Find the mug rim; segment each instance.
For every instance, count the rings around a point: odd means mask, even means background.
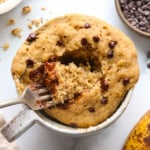
[[[133,91],[134,88],[131,88],[126,94],[123,101],[121,103],[113,114],[107,119],[101,123],[100,123],[97,125],[86,128],[73,128],[70,126],[68,126],[50,119],[40,111],[35,111],[26,106],[24,106],[24,108],[18,115],[2,128],[1,132],[8,141],[11,142],[18,138],[20,136],[29,128],[36,122],[54,132],[57,133],[70,136],[73,137],[78,137],[90,135],[100,132],[103,129],[110,125],[118,119],[125,110],[130,102]]]
[[[89,135],[89,134],[97,132],[105,128],[110,125],[118,119],[125,110],[127,107],[130,101],[134,88],[131,88],[127,93],[124,98],[124,99],[118,107],[116,111],[108,118],[101,123],[95,126],[91,126],[87,128],[74,128],[67,125],[61,123],[52,119],[51,119],[45,115],[44,114],[43,112],[39,111],[35,111],[35,112],[38,117],[38,119],[36,121],[38,122],[49,129],[51,129],[56,132],[65,134],[74,136]]]

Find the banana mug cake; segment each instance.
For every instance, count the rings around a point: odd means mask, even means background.
[[[117,109],[130,89],[135,86],[139,76],[139,68],[136,49],[132,41],[122,32],[103,21],[95,17],[78,14],[67,14],[69,15],[61,16],[49,21],[37,30],[29,35],[24,43],[22,44],[12,62],[12,75],[16,85],[17,90],[20,95],[28,84],[37,83],[43,85],[47,88],[51,97],[49,100],[59,104],[53,107],[44,109],[45,113],[52,118],[64,124],[74,127],[80,127],[84,128],[96,125],[110,117]]]

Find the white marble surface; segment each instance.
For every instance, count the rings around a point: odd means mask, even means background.
[[[130,103],[128,107],[121,117],[110,127],[95,135],[80,138],[76,138],[66,137],[62,135],[57,135],[42,127],[38,125],[35,125],[31,128],[23,135],[16,141],[20,147],[21,150],[86,150],[109,150],[111,149],[116,150],[120,150],[128,134],[132,128],[139,119],[150,107],[150,70],[146,66],[147,62],[149,61],[146,56],[146,52],[150,50],[150,39],[139,35],[125,26],[118,16],[115,9],[114,0],[75,0],[69,1],[71,0],[24,0],[18,7],[7,13],[0,16],[0,101],[9,99],[17,96],[14,84],[11,77],[10,70],[11,63],[12,59],[20,45],[24,40],[30,32],[36,28],[28,29],[27,25],[29,22],[29,20],[41,18],[48,19],[68,13],[81,13],[95,16],[100,18],[115,26],[127,34],[134,42],[136,46],[139,56],[139,61],[141,70],[140,79],[136,86],[133,96]],[[21,109],[23,108],[19,105],[1,109],[5,113],[5,117],[8,121],[18,113]],[[21,38],[15,37],[10,34],[11,30],[16,27],[23,29]],[[21,12],[22,7],[28,5],[32,6],[32,10],[30,14],[26,15],[22,15]],[[13,17],[16,21],[16,24],[11,26],[7,26],[7,20]],[[5,52],[1,47],[5,42],[9,42],[10,48]],[[47,9],[45,11],[41,11],[41,7],[45,7]]]

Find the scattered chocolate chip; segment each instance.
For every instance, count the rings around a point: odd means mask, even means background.
[[[112,49],[116,46],[117,42],[118,41],[110,41],[108,45],[110,46],[108,47]]]
[[[108,90],[109,89],[109,85],[107,81],[103,78],[100,78],[101,89],[103,92]]]
[[[147,58],[150,58],[150,51],[148,51],[147,54]]]
[[[84,25],[84,29],[85,27],[86,29],[91,28],[91,25],[89,23],[85,23]]]
[[[79,98],[81,94],[82,93],[76,93],[75,92],[74,97],[75,100]]]
[[[111,49],[110,49],[107,54],[108,59],[109,58],[112,58],[114,55],[114,51]]]
[[[93,41],[96,43],[98,43],[100,40],[99,36],[93,36]]]
[[[26,62],[26,67],[28,68],[32,68],[34,65],[34,61],[30,59],[27,59]]]
[[[147,63],[147,68],[149,68],[150,70],[150,63]]]
[[[77,124],[75,123],[70,123],[70,126],[73,128],[77,128]]]
[[[125,80],[124,78],[122,82],[124,86],[128,85],[130,81],[130,79],[129,78],[125,78]]]
[[[90,107],[88,108],[89,112],[93,112],[91,113],[95,112],[95,107]]]
[[[108,103],[108,98],[105,96],[103,96],[100,101],[100,103],[105,105],[106,104]]]
[[[81,41],[81,45],[83,46],[87,46],[88,44],[88,42],[86,38],[82,38]]]
[[[37,38],[35,33],[30,33],[26,40],[29,42],[32,42],[36,40],[36,38]]]
[[[22,13],[24,14],[28,14],[32,9],[32,7],[30,6],[24,6],[22,9]]]

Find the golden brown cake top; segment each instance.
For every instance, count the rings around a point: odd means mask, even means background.
[[[12,73],[18,92],[21,93],[26,86],[31,83],[36,82],[43,84],[49,89],[51,96],[51,100],[62,102],[61,108],[60,105],[50,109],[46,109],[48,114],[62,122],[70,125],[72,123],[80,127],[85,127],[96,124],[104,120],[112,114],[117,108],[123,99],[128,90],[135,86],[139,76],[139,69],[136,50],[132,41],[122,32],[103,21],[97,18],[89,16],[77,14],[70,14],[49,21],[35,32],[30,34],[19,49],[12,63]],[[62,105],[68,106],[62,109]]]

